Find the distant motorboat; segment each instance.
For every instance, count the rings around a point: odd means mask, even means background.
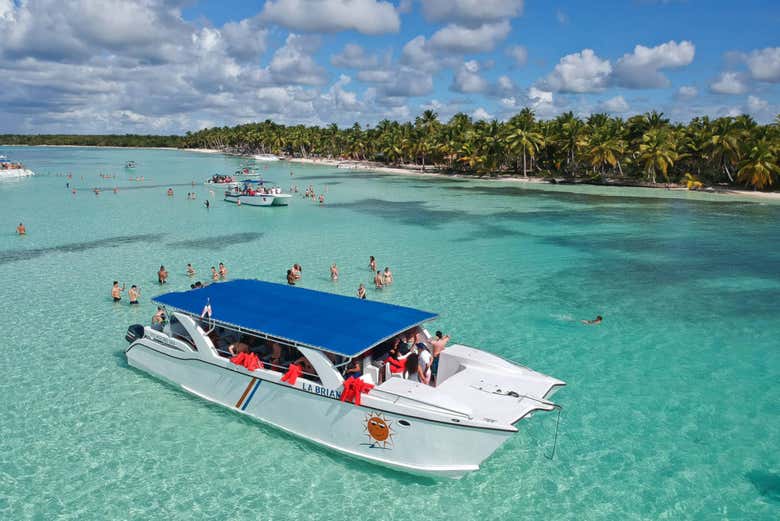
[[[236,170],[234,174],[238,176],[251,177],[262,177],[262,174],[253,168],[245,167],[240,170]]]
[[[254,159],[260,161],[279,161],[280,159],[279,157],[273,154],[256,154],[258,155],[254,155]]]
[[[126,168],[135,168],[136,166],[136,162],[134,161],[127,161],[125,165]]]
[[[215,174],[210,178],[205,181],[204,184],[209,185],[218,185],[224,188],[229,188],[240,187],[241,183],[231,176],[228,176],[219,174]]]
[[[5,155],[0,156],[0,180],[18,179],[27,177],[34,176],[34,172],[26,168],[22,163],[18,162],[9,161]]]

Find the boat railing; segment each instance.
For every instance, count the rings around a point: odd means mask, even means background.
[[[462,411],[435,404],[427,401],[414,398],[407,396],[403,396],[383,390],[380,388],[376,388],[371,391],[373,395],[383,397],[397,406],[401,402],[407,401],[425,406],[425,408],[436,411],[443,411],[472,420],[472,416]]]

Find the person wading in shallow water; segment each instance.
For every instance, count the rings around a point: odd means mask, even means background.
[[[18,226],[16,228],[17,234],[21,236],[22,235],[26,235],[26,229],[24,225],[20,222]]]

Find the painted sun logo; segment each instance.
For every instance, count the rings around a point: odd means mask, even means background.
[[[372,412],[366,416],[365,423],[365,430],[368,437],[370,446],[377,447],[388,448],[388,445],[392,446],[393,442],[392,440],[393,432],[391,425],[392,422],[384,417],[381,413]]]

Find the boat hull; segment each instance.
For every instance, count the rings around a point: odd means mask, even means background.
[[[143,338],[132,343],[126,352],[129,365],[180,387],[190,393],[320,445],[357,458],[411,473],[456,478],[479,468],[480,463],[513,434],[514,430],[486,429],[429,420],[399,413],[375,406],[359,406],[339,400],[340,393],[301,378],[292,386],[280,381],[281,374],[265,370],[250,372],[222,358],[204,360],[195,353],[189,353],[165,345],[148,338]],[[377,421],[385,425],[387,438],[378,442],[370,433]]]
[[[2,169],[0,172],[0,180],[12,180],[30,177],[36,175],[31,170],[25,169]]]

